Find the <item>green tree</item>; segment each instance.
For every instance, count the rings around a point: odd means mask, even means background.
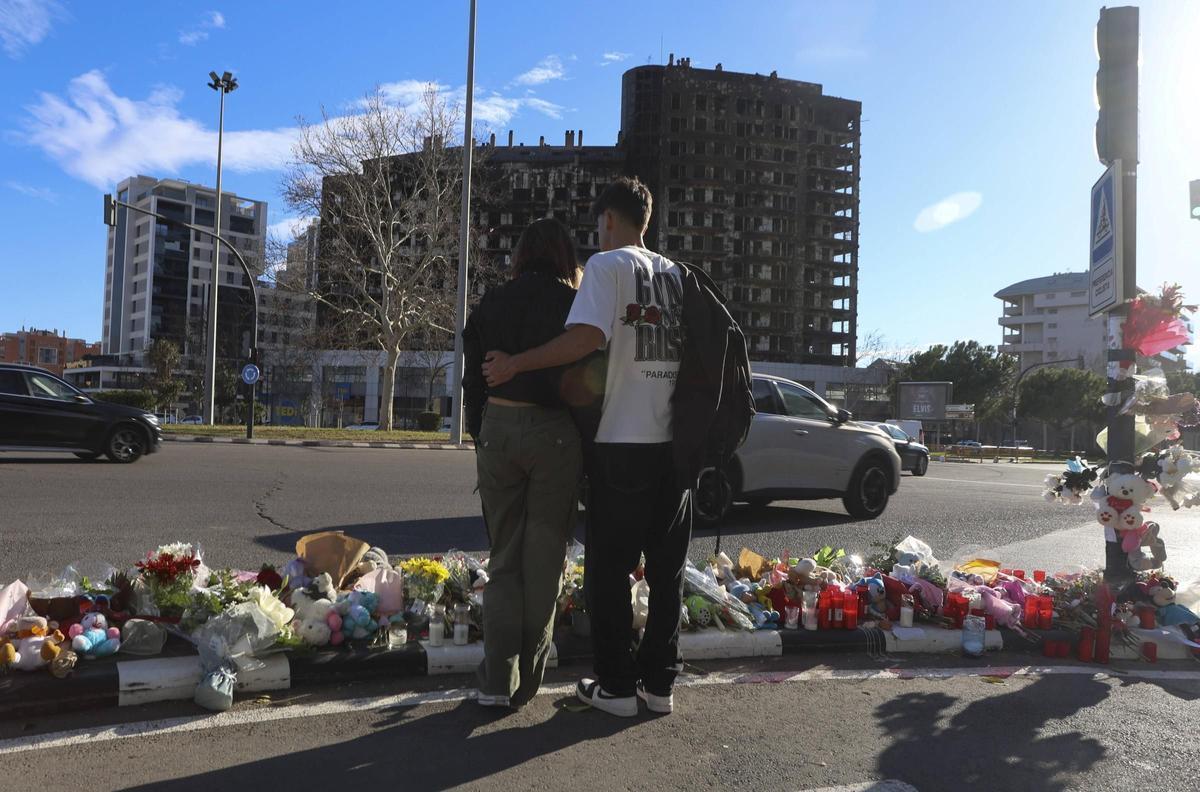
[[[981,405],[987,399],[1001,396],[1004,390],[1010,387],[1016,368],[1016,359],[1012,356],[999,354],[995,347],[971,341],[958,341],[951,345],[935,345],[924,351],[912,354],[901,368],[897,381],[946,381],[954,383],[953,398],[956,403]]]
[[[1053,367],[1045,367],[1030,373],[1021,381],[1018,405],[1018,416],[1043,422],[1057,430],[1104,422],[1104,407],[1100,400],[1106,389],[1106,381],[1094,372],[1084,369]]]
[[[178,373],[182,358],[181,352],[175,343],[169,340],[157,339],[152,341],[146,352],[146,359],[153,371],[150,378],[150,390],[154,394],[157,410],[170,411],[178,400],[185,388],[185,383]]]
[[[1184,371],[1173,371],[1166,374],[1167,383],[1172,394],[1179,393],[1191,393],[1195,395],[1200,395],[1200,372]]]

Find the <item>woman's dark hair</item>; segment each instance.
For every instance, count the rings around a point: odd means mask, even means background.
[[[579,266],[575,245],[568,229],[555,218],[542,218],[531,223],[520,236],[514,251],[512,262],[512,277],[516,278],[528,273],[541,273],[573,286],[577,285]]]
[[[652,210],[652,197],[648,187],[636,177],[621,176],[606,187],[593,205],[593,214],[597,219],[606,211],[610,210],[618,214],[640,231],[644,232],[648,226]]]

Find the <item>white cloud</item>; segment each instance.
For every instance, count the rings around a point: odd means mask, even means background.
[[[226,25],[225,17],[219,11],[210,11],[195,29],[180,32],[178,41],[185,46],[193,46],[209,37],[209,31],[215,29],[224,29]]]
[[[41,42],[49,33],[54,20],[64,15],[62,7],[54,0],[0,0],[0,45],[8,56],[15,59],[21,57],[27,49]]]
[[[313,217],[291,217],[269,224],[267,231],[268,237],[274,237],[285,243],[291,242],[301,233],[317,218]]]
[[[158,87],[142,100],[115,94],[103,73],[95,69],[73,79],[63,94],[44,92],[36,103],[26,108],[28,114],[15,138],[40,149],[66,172],[98,188],[109,190],[120,180],[141,173],[164,177],[173,176],[190,167],[216,167],[217,130],[179,112],[180,90],[170,87]],[[223,167],[232,172],[277,171],[286,166],[299,133],[293,126],[272,129],[226,130],[224,136]],[[566,109],[552,102],[532,96],[510,97],[476,87],[475,120],[486,126],[501,127],[526,109],[558,120]],[[379,86],[391,104],[417,113],[425,90],[431,85],[461,106],[465,101],[465,89],[409,79]]]
[[[599,64],[601,66],[607,66],[615,63],[619,63],[631,57],[631,53],[613,51],[603,53],[602,60]]]
[[[552,102],[529,95],[518,97],[505,96],[493,91],[487,92],[478,83],[475,89],[473,121],[496,127],[504,126],[524,109],[529,109],[554,119],[560,119],[565,108]],[[404,80],[380,85],[379,89],[389,104],[419,113],[424,94],[430,88],[435,89],[461,108],[465,103],[465,85],[455,89],[440,83],[415,80]]]
[[[538,85],[555,80],[562,79],[565,75],[565,70],[561,58],[556,55],[550,55],[545,58],[534,67],[518,76],[514,79],[514,83],[520,85]]]
[[[10,189],[32,198],[52,203],[57,203],[58,196],[55,192],[47,188],[41,187],[37,187],[19,182],[10,180],[5,182],[5,186]]]
[[[975,192],[960,192],[949,196],[921,210],[914,222],[914,228],[920,232],[932,232],[958,221],[964,219],[974,213],[982,203],[983,197],[981,193]]]
[[[69,173],[101,189],[111,188],[118,180],[140,173],[168,176],[194,165],[215,165],[217,133],[194,119],[183,117],[176,108],[181,95],[177,89],[158,88],[142,101],[116,95],[101,72],[94,70],[72,79],[65,96],[43,92],[38,102],[27,109],[31,117],[25,122],[25,140],[43,150]],[[243,172],[280,169],[287,161],[298,132],[292,128],[225,132],[223,167]]]

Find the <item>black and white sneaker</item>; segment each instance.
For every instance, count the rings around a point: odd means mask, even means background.
[[[583,678],[577,685],[577,698],[595,708],[622,717],[635,717],[638,713],[637,697],[633,696],[614,696],[604,691],[598,680]]]
[[[670,714],[673,710],[673,693],[666,696],[657,695],[646,690],[642,681],[638,680],[636,691],[638,697],[645,701],[648,709],[652,712],[663,714]]]
[[[482,706],[489,707],[509,707],[512,705],[508,696],[488,694],[478,691],[476,698],[477,703]]]

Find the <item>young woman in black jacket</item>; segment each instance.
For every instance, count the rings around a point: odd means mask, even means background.
[[[578,391],[587,392],[585,370],[550,369],[518,375],[505,384],[489,389],[482,375],[483,355],[494,349],[514,354],[536,347],[562,334],[581,272],[569,231],[558,221],[547,217],[529,225],[514,248],[511,280],[488,291],[471,315],[465,329],[464,407],[467,427],[476,440],[479,491],[491,547],[489,581],[484,594],[484,660],[479,669],[479,704],[519,707],[531,700],[538,690],[550,650],[566,547],[575,530],[583,456],[580,435],[567,404],[581,401]]]

